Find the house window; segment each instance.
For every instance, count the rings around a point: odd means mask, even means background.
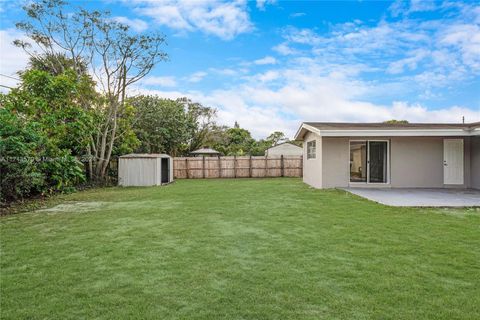
[[[316,140],[311,141],[307,142],[307,159],[315,159],[316,157]]]

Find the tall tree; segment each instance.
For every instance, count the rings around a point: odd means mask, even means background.
[[[128,26],[112,20],[108,12],[90,11],[83,9],[75,9],[67,6],[67,2],[60,0],[37,0],[27,4],[24,9],[28,17],[26,21],[17,23],[17,28],[23,31],[35,44],[21,40],[17,40],[13,43],[22,48],[33,57],[37,58],[43,54],[47,54],[54,59],[64,55],[73,62],[73,68],[78,76],[83,72],[81,61],[87,62],[89,70],[93,75],[102,96],[97,102],[96,108],[98,113],[96,130],[92,133],[87,151],[92,157],[90,164],[90,172],[95,174],[95,178],[104,178],[116,140],[124,133],[119,132],[119,121],[125,113],[125,103],[127,92],[127,88],[147,75],[158,62],[167,59],[167,54],[160,49],[165,42],[165,36],[161,34],[135,34],[130,32]],[[51,63],[52,68],[62,68],[65,64],[59,63]]]
[[[266,138],[266,141],[271,145],[269,146],[274,146],[280,143],[288,141],[288,139],[284,133],[279,131],[276,131],[272,133]]]
[[[228,155],[228,142],[227,131],[230,127],[223,125],[218,125],[214,124],[207,134],[204,141],[203,145],[210,147],[218,151],[224,155]]]
[[[188,151],[193,151],[205,145],[209,134],[215,126],[216,109],[204,106],[198,102],[194,102],[189,99],[184,97],[176,100],[183,105],[187,115],[188,139]]]
[[[129,102],[135,110],[134,132],[140,141],[139,152],[154,153],[167,153],[171,155],[179,155],[187,146],[189,126],[188,125],[187,115],[183,104],[177,101],[169,99],[165,99],[154,96],[137,96],[129,99]]]
[[[155,96],[137,96],[129,99],[128,101],[134,109],[136,114],[134,124],[134,130],[141,144],[137,150],[140,152],[156,153],[163,152],[173,155],[178,155],[187,154],[191,151],[205,144],[207,138],[215,123],[215,109],[209,108],[185,98],[180,98],[175,100],[165,99]]]
[[[215,141],[213,148],[219,151],[223,154],[233,156],[233,155],[242,156],[248,154],[252,154],[252,150],[256,147],[256,142],[248,130],[241,128],[239,124],[236,121],[233,128],[223,127],[217,127],[216,129],[215,136],[210,138],[211,140]]]

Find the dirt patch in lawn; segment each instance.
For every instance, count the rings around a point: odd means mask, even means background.
[[[37,210],[29,212],[27,214],[46,214],[48,215],[66,213],[82,213],[98,211],[122,209],[134,210],[143,209],[170,209],[178,207],[181,203],[173,201],[136,201],[114,202],[90,201],[91,202],[74,201],[72,202],[66,202],[50,208]]]
[[[469,216],[480,216],[480,208],[469,208],[457,209],[447,208],[443,208],[436,211],[438,213],[457,217],[462,218]]]

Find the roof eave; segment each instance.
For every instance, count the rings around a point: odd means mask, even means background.
[[[370,137],[395,136],[405,136],[403,137],[414,136],[480,136],[480,128],[476,128],[472,130],[467,130],[459,128],[455,129],[380,129],[325,129],[321,130],[305,123],[302,123],[295,135],[295,140],[299,141],[303,141],[304,137],[307,132],[312,132],[324,137],[361,137],[359,136]]]
[[[319,130],[321,136],[326,137],[359,137],[363,136],[368,137],[380,137],[384,136],[401,137],[415,137],[422,136],[426,137],[433,136],[467,136],[474,135],[472,131],[467,131],[463,129],[383,129],[379,130],[367,129],[360,129],[356,130]]]
[[[294,140],[299,141],[303,141],[304,139],[305,134],[309,131],[314,133],[321,134],[321,131],[318,129],[303,122],[297,131],[294,137]]]

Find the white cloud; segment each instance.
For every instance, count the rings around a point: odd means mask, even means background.
[[[194,83],[199,82],[206,76],[207,76],[207,72],[200,71],[192,74],[188,77],[187,76],[187,81]]]
[[[157,89],[147,88],[138,83],[135,84],[128,87],[128,95],[130,96],[141,95],[157,95],[164,98],[174,99],[187,96],[188,95],[184,92],[175,90],[167,90],[169,91]]]
[[[283,42],[273,47],[272,49],[276,52],[282,55],[294,55],[298,53],[298,50],[294,49],[289,46],[287,42]]]
[[[168,76],[161,77],[155,76],[149,76],[144,78],[139,82],[143,85],[152,86],[169,87],[173,87],[177,86],[177,83],[174,77]]]
[[[271,5],[276,3],[276,0],[257,0],[256,2],[256,6],[259,10],[264,11],[267,4],[269,4]]]
[[[223,2],[219,0],[207,1],[173,0],[157,1],[137,0],[130,1],[137,6],[136,11],[140,14],[151,17],[156,23],[183,32],[200,31],[209,35],[213,35],[225,40],[230,40],[240,34],[251,31],[253,27],[248,14],[245,1]]]
[[[433,11],[438,8],[437,7],[436,3],[434,1],[416,0],[411,0],[410,5],[409,12],[416,12],[429,11]]]
[[[290,27],[285,30],[284,36],[289,42],[303,44],[314,45],[319,44],[321,39],[313,30],[309,29],[299,29]]]
[[[409,57],[401,59],[391,63],[388,67],[387,72],[393,74],[398,74],[404,72],[405,68],[407,68],[410,70],[415,70],[419,62],[426,58],[431,53],[427,50],[423,49],[418,49],[410,52]]]
[[[113,20],[126,25],[132,28],[135,32],[140,32],[144,31],[148,29],[148,24],[144,21],[140,19],[130,19],[126,17],[120,16],[118,16],[113,18]]]
[[[290,14],[290,16],[288,17],[292,18],[296,18],[304,16],[306,16],[306,13],[302,12],[298,12]]]
[[[434,1],[426,0],[413,0],[409,1],[401,0],[395,0],[389,8],[390,13],[393,17],[397,17],[402,15],[406,16],[410,14],[415,12],[430,11],[437,9],[437,5]]]
[[[28,63],[29,57],[21,48],[16,47],[11,43],[16,39],[21,39],[26,40],[23,35],[14,29],[7,29],[3,30],[0,30],[0,73],[14,78],[19,78],[17,72],[23,69],[25,69]],[[12,87],[17,86],[18,82],[17,80],[11,78],[0,76],[0,82],[3,86]],[[8,91],[8,88],[0,87],[1,92]]]
[[[265,65],[272,64],[276,64],[277,62],[276,58],[275,58],[271,56],[267,56],[265,57],[254,61],[254,64],[259,65]]]
[[[459,24],[447,27],[439,36],[440,40],[439,43],[460,51],[463,63],[476,71],[480,70],[480,26],[472,24]]]
[[[264,82],[270,82],[279,78],[280,77],[280,73],[278,71],[270,70],[269,71],[257,75],[251,78],[257,81]]]
[[[220,69],[215,68],[211,68],[210,71],[214,72],[220,75],[227,76],[237,76],[240,72],[242,70],[228,68]]]

